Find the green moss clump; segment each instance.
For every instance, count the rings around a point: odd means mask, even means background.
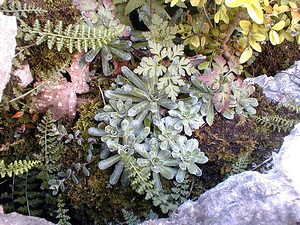
[[[251,163],[258,165],[271,156],[273,151],[280,148],[283,142],[283,138],[287,135],[289,131],[285,132],[277,132],[260,124],[255,120],[250,117],[248,118],[236,116],[234,120],[227,120],[218,115],[215,119],[214,123],[211,127],[205,126],[200,129],[195,131],[194,135],[199,140],[201,148],[209,158],[209,162],[203,165],[203,176],[200,178],[206,189],[210,189],[211,188],[226,178],[226,174],[230,173],[234,164],[241,157],[247,153],[252,160],[249,164],[248,169],[252,169],[250,167]],[[258,98],[259,105],[257,108],[257,115],[284,115],[289,118],[299,118],[299,115],[285,108],[281,107],[279,109],[278,105],[267,100],[263,94],[261,89],[257,88],[254,97]]]
[[[120,185],[112,186],[114,187],[109,186],[108,182],[110,174],[108,171],[104,171],[97,168],[96,167],[91,176],[87,179],[85,184],[82,182],[77,185],[72,184],[68,185],[69,188],[68,195],[71,201],[71,206],[77,210],[83,207],[85,212],[77,218],[79,221],[83,218],[88,218],[96,224],[106,224],[111,221],[123,221],[122,209],[129,210],[140,216],[146,216],[150,209],[152,205],[150,201],[145,201],[142,196],[137,196],[136,192],[132,190],[129,186],[125,187]]]
[[[38,78],[44,80],[48,80],[55,77],[56,76],[58,76],[57,72],[62,70],[70,65],[72,55],[66,50],[58,51],[53,49],[49,50],[47,46],[48,45],[44,44],[43,45],[37,46],[30,48],[30,57],[28,58],[28,62],[30,66],[32,73],[35,78]]]
[[[97,102],[93,101],[90,101],[85,103],[80,107],[79,111],[80,113],[80,117],[73,128],[75,131],[80,129],[82,137],[86,139],[90,136],[88,133],[88,129],[91,127],[96,127],[97,125],[96,120],[95,122],[94,117],[97,113],[101,107],[102,103],[98,101]]]

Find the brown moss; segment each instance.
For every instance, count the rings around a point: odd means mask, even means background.
[[[71,55],[68,51],[64,49],[60,52],[54,49],[49,50],[46,44],[41,44],[43,45],[35,46],[29,49],[30,53],[30,57],[27,60],[30,66],[33,76],[38,79],[47,80],[56,76],[58,75],[54,72],[61,70],[70,65],[71,59]]]
[[[46,13],[42,13],[37,15],[32,15],[28,17],[27,21],[31,24],[33,23],[35,19],[36,19],[40,20],[43,25],[47,20],[51,21],[55,24],[59,22],[60,20],[67,24],[76,23],[80,16],[80,14],[79,10],[77,10],[73,0],[25,0],[24,2],[31,5],[35,5],[35,6],[47,11]]]
[[[211,188],[220,182],[226,177],[226,173],[230,172],[232,165],[240,155],[247,152],[251,153],[251,156],[253,165],[257,165],[261,163],[271,156],[273,151],[279,149],[282,144],[283,138],[290,132],[278,132],[259,124],[253,119],[251,117],[247,118],[241,116],[237,116],[232,120],[228,120],[218,114],[215,119],[214,123],[211,127],[205,126],[200,129],[195,131],[194,135],[199,141],[201,148],[209,158],[209,162],[201,166],[203,170],[203,174],[197,183],[204,186],[206,190]],[[259,102],[259,106],[257,108],[257,115],[281,115],[286,116],[289,118],[299,118],[299,115],[296,114],[285,108],[280,108],[274,103],[267,100],[262,93],[261,89],[257,88],[255,95]],[[247,168],[251,170],[251,165]]]
[[[253,64],[245,70],[254,76],[258,76],[264,74],[270,76],[274,76],[278,71],[286,69],[292,65],[296,61],[300,59],[300,52],[299,45],[286,41],[279,45],[273,46],[272,44],[268,43],[262,46],[262,51],[256,59]]]

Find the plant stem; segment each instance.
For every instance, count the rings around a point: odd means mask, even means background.
[[[235,30],[239,23],[242,18],[243,11],[239,10],[233,21],[230,25],[228,29],[226,34],[226,38],[223,40],[222,44],[222,48],[224,52],[223,55],[224,53],[225,58],[229,61],[233,61],[233,57],[228,46],[227,47],[227,43],[230,39],[230,38]]]
[[[28,215],[31,216],[30,208],[29,208],[28,193],[28,172],[26,172],[26,178],[25,191],[26,203]]]
[[[45,85],[47,83],[42,83],[44,84],[41,84],[29,91],[25,93],[24,94],[17,97],[5,103],[9,103],[10,103],[25,97],[29,94],[33,92],[39,88]],[[0,105],[0,106],[4,104],[6,104],[4,103]]]

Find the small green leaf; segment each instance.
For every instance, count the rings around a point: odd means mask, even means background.
[[[205,62],[201,63],[198,67],[199,70],[205,70],[207,67],[208,69],[208,67],[210,64],[210,62]]]

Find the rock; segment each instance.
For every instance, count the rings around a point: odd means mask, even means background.
[[[141,224],[146,225],[248,225],[296,225],[300,224],[300,178],[299,174],[300,168],[300,153],[299,149],[300,141],[300,122],[284,140],[284,142],[278,154],[274,154],[273,159],[274,168],[266,174],[250,171],[238,174],[229,178],[212,189],[206,192],[195,201],[189,201],[180,206],[177,212],[172,214],[168,219],[149,220]],[[280,73],[273,77],[262,76],[249,80],[262,86],[267,97],[278,102],[283,102],[288,101],[292,98],[298,103],[300,103],[300,60],[294,66],[287,70]]]
[[[267,98],[274,100],[274,101],[284,103],[293,100],[295,101],[295,103],[300,105],[300,61],[296,61],[293,66],[286,70],[278,73],[273,77],[269,77],[265,75],[253,78],[246,79],[246,81],[257,84],[263,88],[263,91]]]
[[[17,33],[17,27],[16,18],[13,16],[4,16],[1,12],[0,14],[0,31],[1,29],[0,36],[0,78],[1,76],[0,83],[0,103],[2,98],[3,92],[10,78],[10,73],[12,65],[12,59],[14,58],[15,52],[16,42],[15,38]]]
[[[24,88],[28,86],[33,80],[33,77],[30,70],[29,64],[28,63],[24,65],[23,64],[22,68],[15,70],[14,73],[15,76],[19,77],[20,81],[21,81],[20,86]]]
[[[29,216],[22,215],[14,212],[13,213],[5,214],[1,214],[0,212],[0,225],[53,225],[55,224],[47,221],[47,220],[40,218]]]

